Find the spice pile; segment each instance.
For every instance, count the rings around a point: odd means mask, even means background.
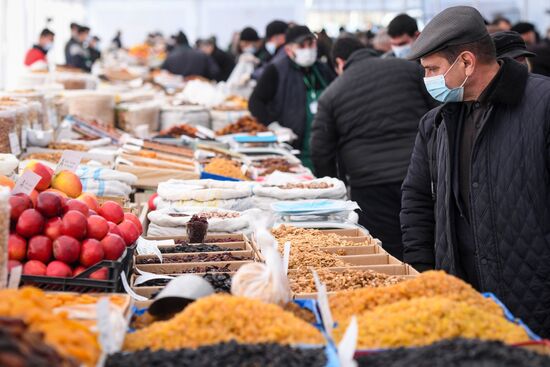
[[[204,171],[208,173],[229,177],[241,180],[249,180],[249,178],[242,172],[240,164],[228,159],[222,158],[213,158],[209,163],[204,166]]]
[[[73,359],[60,356],[56,350],[45,343],[41,334],[29,331],[28,327],[21,320],[8,318],[0,318],[0,365],[8,367],[12,366],[16,367],[20,366],[47,367],[78,367],[79,363]]]
[[[442,341],[428,346],[417,348],[400,348],[366,355],[356,358],[359,367],[408,367],[412,366],[419,367],[537,367],[550,366],[550,357],[521,348],[508,346],[500,342],[494,341],[483,341],[463,339],[455,339]]]
[[[269,130],[262,124],[257,121],[254,117],[250,116],[244,116],[239,119],[235,122],[226,126],[220,130],[216,131],[216,135],[220,136],[225,135],[241,133],[245,133],[254,134],[260,132],[265,132]]]
[[[131,351],[149,348],[153,350],[165,349],[170,350],[182,348],[194,348],[204,345],[209,345],[234,340],[240,343],[325,344],[322,335],[312,326],[273,304],[267,304],[260,301],[234,296],[217,294],[197,300],[175,316],[171,320],[155,323],[148,327],[127,335],[123,349]]]
[[[305,366],[318,367],[325,366],[327,361],[322,348],[299,349],[272,343],[266,344],[239,344],[234,341],[202,347],[195,349],[181,349],[174,351],[156,351],[144,350],[129,354],[119,353],[110,356],[106,363],[106,367],[126,367],[143,366],[158,367],[162,366],[197,367],[231,367],[254,366],[277,367],[298,367]]]
[[[331,271],[327,269],[316,269],[317,273],[320,279],[327,287],[327,291],[331,292],[370,287],[383,287],[396,284],[406,279],[399,276],[392,276],[380,273],[370,270],[358,270],[346,269],[342,271]],[[295,293],[315,293],[317,291],[312,271],[304,268],[288,273],[291,290]]]
[[[56,349],[62,356],[71,357],[88,366],[95,366],[101,352],[96,334],[91,331],[84,325],[78,322],[71,320],[63,313],[56,314],[53,310],[53,303],[48,300],[44,292],[35,288],[29,287],[18,290],[6,289],[0,291],[0,316],[5,317],[18,318],[24,321],[29,327],[30,331],[43,333],[45,341]]]

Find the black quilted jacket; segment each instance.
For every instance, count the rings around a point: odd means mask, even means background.
[[[519,317],[542,336],[550,337],[550,92],[550,78],[528,73],[525,67],[505,58],[501,77],[490,99],[491,108],[487,120],[474,145],[471,166],[470,216],[477,255],[475,265],[479,274],[481,291],[493,292]],[[458,104],[447,104],[427,113],[421,121],[407,176],[403,184],[401,220],[405,261],[422,269],[431,268],[442,269],[457,276],[457,252],[455,240],[455,224],[451,186],[451,160],[450,152],[454,152],[450,137],[456,126]],[[435,192],[435,203],[431,196]],[[434,130],[437,134],[431,139]]]

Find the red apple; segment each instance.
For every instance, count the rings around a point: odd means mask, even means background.
[[[120,236],[121,238],[122,236],[122,234],[120,230],[116,224],[112,222],[108,221],[109,231],[109,233],[112,233]]]
[[[27,257],[30,260],[38,260],[44,263],[48,263],[52,256],[53,251],[52,240],[46,236],[40,235],[41,236],[36,236],[30,239],[28,244]]]
[[[109,231],[109,226],[107,221],[102,217],[98,215],[94,215],[87,218],[87,237],[99,240],[102,240]]]
[[[140,234],[140,236],[143,232],[143,228],[141,223],[139,219],[135,214],[131,213],[125,213],[124,216],[125,219],[128,220],[132,221],[136,226]]]
[[[62,222],[61,218],[57,217],[55,217],[47,220],[45,224],[44,230],[44,234],[48,237],[53,241],[62,235]]]
[[[71,210],[75,210],[80,212],[86,216],[88,216],[89,212],[89,209],[87,205],[81,201],[80,201],[76,199],[68,199],[66,203],[65,212],[67,212]]]
[[[20,215],[16,225],[16,232],[25,238],[29,238],[35,235],[39,234],[43,231],[44,223],[44,219],[40,213],[35,209],[27,209]]]
[[[74,210],[70,210],[63,216],[62,221],[62,234],[73,237],[77,239],[82,239],[86,237],[87,231],[87,219],[85,215],[78,211]]]
[[[73,271],[73,277],[75,277],[81,273],[86,270],[86,267],[85,267],[81,265],[77,266]]]
[[[95,211],[90,209],[88,214],[88,218],[89,217],[93,215],[97,215],[99,214]]]
[[[54,260],[48,264],[46,271],[46,275],[48,276],[55,277],[72,277],[72,269],[65,263],[61,261]]]
[[[104,258],[108,260],[118,260],[123,253],[125,249],[125,243],[123,239],[119,236],[115,234],[109,233],[101,241],[101,245],[103,246],[104,254]]]
[[[10,234],[8,240],[8,258],[11,260],[23,261],[25,258],[27,250],[27,242],[24,238],[17,234]]]
[[[22,266],[22,263],[20,261],[14,260],[8,260],[8,272],[11,272],[12,269],[18,266]]]
[[[151,195],[148,201],[148,205],[149,211],[153,211],[157,209],[156,208],[155,199],[158,197],[158,193],[155,193]]]
[[[87,239],[82,243],[80,255],[80,263],[84,266],[89,267],[103,260],[104,256],[104,251],[102,246],[98,240],[94,239]]]
[[[62,214],[63,209],[61,197],[57,194],[50,192],[41,192],[38,196],[37,200],[37,204],[36,208],[44,217],[49,218],[58,216]]]
[[[77,198],[80,202],[81,201],[87,205],[89,209],[95,211],[96,213],[99,209],[99,204],[97,198],[94,194],[90,193],[83,193]]]
[[[106,201],[101,205],[99,209],[98,214],[105,218],[107,220],[118,224],[122,222],[124,218],[124,212],[121,206],[117,203],[113,201]]]
[[[46,274],[47,268],[45,264],[37,260],[30,260],[25,263],[23,267],[23,275],[41,276],[45,276]]]
[[[122,234],[122,238],[123,238],[127,246],[131,245],[139,238],[140,234],[136,226],[132,221],[128,220],[124,220],[123,222],[118,225],[118,227],[120,230]]]
[[[106,268],[102,268],[90,274],[89,278],[91,279],[98,280],[107,280],[108,278],[108,269]]]
[[[36,161],[31,161],[25,168],[25,170],[30,170],[35,173],[42,177],[36,186],[36,191],[43,191],[49,188],[51,183],[54,172],[52,169],[41,163]]]
[[[9,196],[10,214],[10,219],[15,222],[25,210],[33,208],[32,202],[30,198],[26,195],[22,193],[17,194]]]
[[[80,243],[74,238],[69,236],[63,235],[56,239],[53,243],[53,252],[55,259],[62,261],[68,264],[76,262],[79,258],[80,252]]]

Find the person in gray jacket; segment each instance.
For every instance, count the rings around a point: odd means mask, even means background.
[[[420,118],[437,104],[428,94],[423,83],[423,71],[419,64],[398,58],[380,59],[374,50],[365,48],[355,37],[339,38],[333,46],[332,54],[339,76],[324,92],[319,101],[318,112],[313,123],[311,138],[311,154],[316,176],[337,176],[338,169],[346,172],[351,191],[351,199],[357,202],[361,208],[359,222],[381,240],[384,248],[394,256],[401,259],[403,250],[399,218],[401,198],[401,184],[406,174]],[[342,162],[345,166],[336,167]]]

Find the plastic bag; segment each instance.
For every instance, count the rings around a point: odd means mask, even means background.
[[[314,199],[341,199],[347,195],[347,191],[344,183],[336,178],[324,177],[326,178],[317,179],[305,182],[302,184],[309,185],[325,185],[328,187],[322,188],[282,188],[277,186],[263,185],[254,186],[253,190],[254,194],[258,196],[263,196],[275,198],[281,200]]]
[[[207,179],[203,180],[178,180],[172,179],[167,181],[160,183],[157,190],[159,196],[168,201],[190,200],[201,201],[208,201],[220,199],[232,199],[248,197],[252,195],[252,183],[240,182],[220,181]]]

